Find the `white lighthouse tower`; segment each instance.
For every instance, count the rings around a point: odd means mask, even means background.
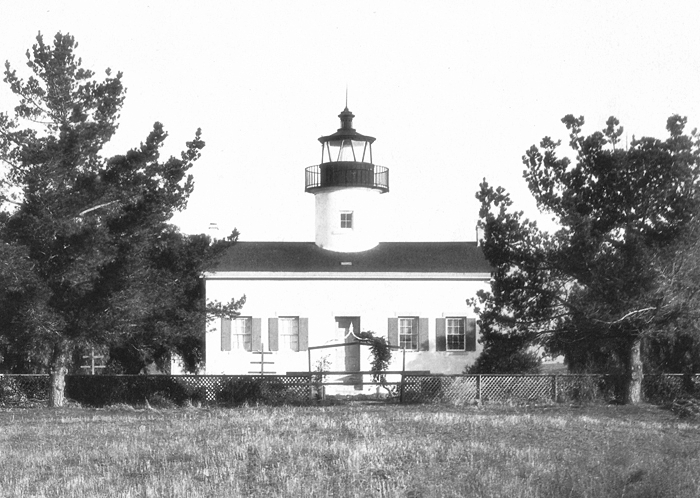
[[[353,114],[346,107],[339,116],[342,125],[335,134],[319,138],[322,148],[321,164],[306,168],[305,191],[315,195],[315,244],[321,248],[338,252],[359,252],[371,249],[379,244],[378,203],[379,194],[389,191],[389,168],[373,164],[372,145],[376,138],[359,134],[352,126]]]

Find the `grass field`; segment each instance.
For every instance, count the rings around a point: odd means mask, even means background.
[[[700,423],[679,421],[672,413],[649,405],[640,407],[608,406],[476,407],[464,408],[400,405],[347,405],[319,407],[247,407],[232,409],[177,409],[167,410],[101,409],[7,409],[0,411],[0,495],[23,497],[278,497],[383,496],[420,497],[475,496],[482,497],[700,497]]]

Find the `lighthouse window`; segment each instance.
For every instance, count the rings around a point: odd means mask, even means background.
[[[347,229],[352,229],[353,227],[353,212],[341,212],[340,215],[340,228]]]

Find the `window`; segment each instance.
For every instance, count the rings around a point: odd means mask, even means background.
[[[405,317],[403,318],[399,318],[398,322],[399,334],[399,347],[408,350],[418,350],[417,335],[418,329],[417,318],[413,317]]]
[[[465,351],[466,340],[465,331],[465,319],[461,317],[459,318],[446,318],[446,346],[447,351]]]
[[[352,229],[353,227],[353,212],[341,212],[340,215],[340,228],[343,229]]]
[[[252,351],[252,336],[251,317],[237,317],[231,321],[231,349],[236,350]]]
[[[296,317],[279,317],[279,349],[284,350],[299,351],[299,319]]]

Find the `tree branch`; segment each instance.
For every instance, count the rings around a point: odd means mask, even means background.
[[[110,201],[87,209],[81,212],[77,215],[77,217],[81,217],[90,212],[94,211],[103,207],[105,207],[118,202],[117,200],[113,200],[115,201]]]
[[[656,307],[648,307],[641,309],[632,311],[626,314],[622,317],[617,320],[610,322],[593,318],[592,320],[596,322],[601,323],[608,325],[613,325],[621,322],[625,320],[631,316],[645,312],[655,310],[658,308]]]

